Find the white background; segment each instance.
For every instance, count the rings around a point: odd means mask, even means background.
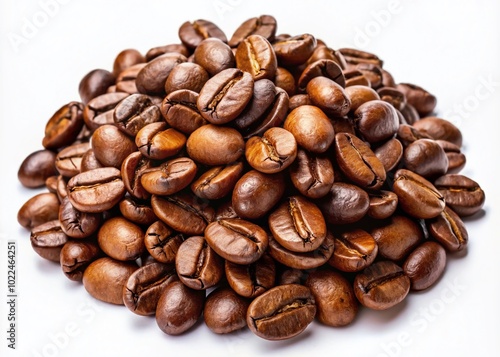
[[[0,0],[0,110],[1,208],[0,285],[0,355],[19,356],[125,356],[148,355],[269,356],[273,355],[302,356],[320,352],[338,356],[423,356],[428,355],[491,356],[500,354],[500,252],[498,190],[500,87],[500,4],[497,0],[455,1],[273,1],[212,0],[194,1],[134,1],[60,0],[57,7],[44,8],[43,1]],[[80,78],[94,68],[111,69],[115,54],[126,48],[136,48],[144,53],[151,47],[178,42],[177,29],[183,21],[201,18],[215,21],[229,36],[243,20],[262,14],[272,14],[278,19],[278,33],[312,33],[333,48],[355,46],[378,54],[397,81],[419,84],[438,96],[437,114],[453,121],[464,133],[464,148],[468,161],[463,173],[479,182],[488,196],[483,213],[466,222],[470,238],[469,248],[465,256],[450,256],[444,277],[429,291],[411,295],[400,305],[386,312],[362,311],[352,325],[344,328],[330,328],[313,323],[301,337],[289,341],[267,342],[246,331],[226,336],[214,335],[201,323],[182,337],[165,336],[157,327],[154,318],[136,316],[124,308],[101,303],[88,296],[82,286],[65,278],[57,265],[43,260],[32,251],[29,242],[29,232],[19,227],[15,218],[19,207],[37,191],[24,189],[17,181],[17,169],[26,155],[40,148],[46,121],[63,103],[79,99],[77,89]],[[18,350],[7,352],[6,257],[7,239],[18,242]]]

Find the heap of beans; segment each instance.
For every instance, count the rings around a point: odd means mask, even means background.
[[[31,245],[40,256],[59,263],[68,279],[82,282],[87,292],[98,300],[123,305],[138,315],[155,315],[159,329],[168,334],[182,334],[202,318],[214,333],[227,333],[246,327],[263,339],[280,340],[298,335],[315,319],[329,326],[342,326],[353,322],[360,306],[378,310],[389,309],[402,301],[409,292],[430,288],[444,272],[447,255],[467,248],[468,235],[461,218],[479,212],[486,198],[478,183],[458,173],[467,162],[461,150],[462,134],[454,124],[433,115],[437,99],[424,89],[410,83],[396,83],[377,55],[349,48],[334,50],[310,34],[278,35],[275,17],[265,15],[244,21],[229,40],[219,27],[206,19],[183,23],[178,32],[181,43],[152,48],[144,54],[128,48],[116,56],[112,71],[97,68],[84,76],[79,85],[80,100],[64,104],[48,121],[42,143],[44,149],[30,154],[22,163],[17,177],[26,188],[46,186],[49,192],[36,195],[20,207],[18,222],[31,231]]]

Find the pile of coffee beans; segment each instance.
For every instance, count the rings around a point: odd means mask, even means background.
[[[388,309],[403,301],[409,292],[430,288],[445,270],[447,255],[467,248],[468,234],[461,217],[473,215],[482,208],[486,195],[475,181],[458,173],[466,165],[460,129],[447,120],[433,116],[437,98],[416,84],[396,83],[377,55],[350,48],[333,49],[310,34],[278,35],[275,17],[265,15],[244,21],[229,40],[221,29],[209,20],[186,21],[177,32],[181,42],[149,49],[145,54],[130,48],[117,54],[111,71],[95,68],[79,82],[80,100],[65,104],[47,121],[41,149],[29,155],[19,168],[18,178],[25,187],[45,187],[50,191],[34,196],[19,209],[18,222],[31,231],[31,245],[40,256],[58,263],[69,280],[80,281],[92,297],[113,304],[122,304],[138,315],[154,315],[161,331],[173,335],[186,332],[202,317],[211,331],[221,334],[247,327],[263,339],[280,340],[299,335],[314,319],[329,326],[343,326],[353,322],[360,307],[378,310]]]

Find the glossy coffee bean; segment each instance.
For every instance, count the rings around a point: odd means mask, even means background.
[[[167,128],[167,124],[164,122],[157,122],[144,126],[137,134],[135,138],[135,144],[140,152],[146,157],[153,160],[163,160],[179,153],[184,147],[186,143],[186,136],[180,132],[172,128]]]
[[[421,119],[417,111],[412,105],[407,102],[406,104],[401,111],[400,111],[404,118],[407,124],[412,125],[417,121]]]
[[[461,217],[470,216],[478,212],[483,207],[485,200],[485,194],[484,192],[477,182],[463,175],[455,174],[450,174],[439,177],[434,183],[437,189],[444,197],[447,206],[448,206]]]
[[[306,91],[313,105],[315,105],[329,115],[341,117],[345,116],[350,110],[351,103],[343,87],[331,79],[323,76],[317,76],[309,81],[306,87]]]
[[[405,275],[404,270],[391,261],[380,261],[369,266],[355,277],[354,284],[354,291],[357,298],[362,305],[371,309],[378,310],[386,310],[400,303],[407,295],[410,289],[410,281],[409,277]]]
[[[42,141],[42,144],[45,149],[54,150],[69,145],[75,140],[83,126],[83,104],[79,102],[70,102],[58,109],[48,121],[45,127],[45,135]]]
[[[460,147],[461,147],[462,143],[462,135],[459,129],[452,123],[444,119],[439,118],[435,117],[427,117],[418,121],[413,124],[416,129],[420,131],[425,133],[431,137],[436,140],[445,140],[450,142]]]
[[[260,259],[248,265],[244,265],[236,264],[226,260],[225,265],[225,274],[230,287],[239,295],[248,298],[254,298],[260,295],[274,286],[275,287],[276,269],[274,260],[268,255],[264,254]]]
[[[229,164],[225,166],[217,166],[210,169],[203,173],[199,178],[192,182],[191,189],[196,196],[202,199],[216,200],[222,198],[231,193],[233,189],[243,172],[243,162],[238,162],[233,164]]]
[[[113,65],[113,74],[115,78],[119,76],[120,73],[134,65],[146,62],[145,58],[138,50],[134,49],[125,49],[120,52],[115,58]]]
[[[341,271],[348,272],[357,272],[362,270],[371,265],[377,256],[378,252],[378,245],[372,235],[365,231],[360,229],[354,229],[336,233],[334,240],[334,248],[332,256],[328,261],[328,264]]]
[[[129,196],[125,196],[120,202],[118,206],[121,214],[125,218],[131,222],[139,225],[148,226],[154,223],[157,219],[152,208],[148,202],[143,202]]]
[[[308,84],[311,80],[317,77],[324,77],[329,79],[335,82],[343,88],[345,88],[345,79],[340,66],[334,61],[330,59],[322,59],[311,63],[303,70],[298,80],[298,88],[301,92],[305,91]]]
[[[26,157],[20,165],[17,175],[18,179],[24,187],[33,188],[42,187],[48,178],[58,174],[55,165],[56,153],[48,150],[37,150]]]
[[[427,241],[418,246],[408,257],[403,265],[403,269],[406,275],[410,278],[411,284],[411,289],[415,291],[425,290],[434,284],[440,278],[444,271],[446,264],[446,253],[444,248],[438,243],[431,241]]]
[[[376,143],[390,138],[397,132],[399,125],[398,115],[394,107],[390,104],[384,101],[378,100],[372,100],[361,105],[354,113],[354,121],[356,128],[364,139],[370,143]]]
[[[100,168],[104,167],[97,159],[95,156],[94,150],[90,147],[84,154],[81,159],[80,168],[80,172],[83,172],[98,168]]]
[[[329,326],[345,326],[349,324],[355,319],[358,309],[358,302],[355,296],[351,283],[343,276],[339,273],[331,270],[319,270],[311,273],[304,284],[310,289],[315,301],[317,308],[317,318],[319,322]]]
[[[32,197],[22,205],[17,214],[17,220],[20,225],[25,228],[30,229],[46,222],[58,219],[58,217],[60,202],[56,194],[52,193],[41,193]]]
[[[210,76],[213,76],[226,69],[235,67],[236,62],[235,57],[229,46],[221,40],[217,38],[206,38],[196,48],[194,52],[194,63],[195,63],[203,67]]]
[[[119,305],[124,305],[123,300],[123,289],[132,273],[137,270],[138,266],[129,262],[123,262],[115,260],[109,257],[103,257],[94,261],[85,269],[82,281],[86,291],[93,297],[99,300],[109,303]]]
[[[79,93],[81,99],[84,104],[88,103],[90,100],[100,95],[104,94],[111,85],[115,84],[115,76],[110,72],[106,70],[102,69],[95,69],[86,74],[80,81],[78,89]]]
[[[409,83],[399,83],[396,88],[405,94],[408,103],[410,103],[417,111],[421,117],[423,117],[432,113],[436,106],[437,102],[436,97],[424,89],[416,85]]]
[[[141,184],[144,189],[151,194],[162,195],[170,195],[180,191],[189,185],[196,175],[197,167],[195,163],[190,159],[186,157],[180,157],[162,163],[159,167],[153,167],[143,170],[141,176]]]
[[[448,159],[448,163],[447,174],[457,174],[462,170],[466,163],[466,156],[461,152],[460,147],[448,141],[442,140],[436,140],[436,142],[444,151]]]
[[[368,78],[360,71],[355,69],[348,69],[350,70],[345,70],[343,73],[345,78],[346,84],[346,88],[350,87],[351,86],[363,86],[370,87],[370,82]]]
[[[162,117],[158,106],[154,105],[150,97],[142,94],[133,94],[122,100],[115,108],[113,115],[114,121],[119,129],[120,129],[129,136],[136,136],[140,129],[141,129],[148,124],[160,121]]]
[[[66,242],[62,248],[60,254],[60,262],[62,270],[67,278],[73,281],[82,281],[84,272],[90,263],[99,258],[101,254],[101,251],[96,243],[92,241],[75,241],[71,240]]]
[[[468,234],[465,225],[459,216],[449,207],[445,207],[442,213],[428,222],[428,227],[430,235],[437,241],[447,250],[451,252],[459,251],[466,248],[468,243]]]
[[[277,57],[279,65],[284,66],[300,65],[306,62],[313,52],[317,42],[313,35],[307,34],[295,36],[289,38],[274,42],[273,47]]]
[[[145,233],[144,242],[146,249],[155,260],[162,263],[174,263],[177,252],[184,239],[184,235],[173,231],[171,228],[161,221],[157,221],[149,226]]]
[[[401,124],[398,129],[397,134],[397,139],[400,140],[404,147],[406,147],[413,142],[420,139],[432,139],[432,137],[408,124]]]
[[[382,67],[383,61],[379,57],[372,53],[356,49],[350,48],[342,48],[338,50],[344,57],[347,64],[356,65],[362,63],[372,64],[377,66]]]
[[[173,43],[165,45],[150,48],[146,53],[145,57],[147,62],[148,62],[157,57],[166,53],[174,52],[179,53],[187,57],[191,54],[191,52],[185,45],[177,43]]]
[[[380,87],[377,91],[380,97],[380,99],[389,103],[397,110],[402,111],[406,105],[406,98],[403,92],[400,91],[395,88],[391,87]]]
[[[40,256],[45,259],[59,263],[60,261],[60,253],[63,247],[68,241],[68,236],[63,231],[58,220],[53,220],[36,226],[32,228],[30,238],[31,245],[34,251]]]
[[[274,80],[274,84],[284,90],[288,95],[290,97],[296,94],[297,90],[297,85],[296,85],[294,76],[286,69],[282,67],[277,67],[276,74]]]
[[[190,90],[199,93],[209,78],[209,74],[205,68],[196,63],[184,62],[175,66],[169,74],[165,83],[165,92],[168,94],[178,90]]]
[[[58,218],[60,222],[61,228],[65,234],[72,238],[80,239],[89,237],[94,234],[98,230],[102,220],[102,215],[98,213],[81,212],[75,209],[67,197],[61,201]]]
[[[236,67],[243,71],[250,73],[255,80],[264,79],[274,80],[278,65],[276,55],[272,46],[266,38],[260,35],[250,35],[239,43],[235,54],[236,62]]]
[[[383,165],[386,172],[393,170],[398,165],[400,161],[403,156],[403,146],[399,140],[395,138],[391,138],[383,144],[375,149],[374,152],[375,155]]]
[[[403,163],[406,168],[426,178],[434,178],[445,174],[448,169],[448,158],[444,150],[436,141],[429,139],[418,139],[406,147],[404,151]]]
[[[228,42],[226,36],[222,30],[215,24],[207,20],[201,19],[191,22],[187,21],[180,26],[178,33],[180,39],[184,46],[192,50],[196,48],[201,42],[207,38],[214,37],[219,39],[224,42]]]
[[[132,139],[121,131],[114,125],[104,125],[96,129],[92,137],[91,143],[96,159],[105,166],[120,168],[123,162],[127,156],[137,150],[137,146]]]
[[[144,242],[144,233],[140,227],[122,217],[114,217],[104,222],[98,232],[98,243],[103,252],[112,258],[121,261],[129,261],[138,259],[143,253],[145,249]]]
[[[130,195],[138,199],[147,199],[150,197],[150,193],[142,186],[141,179],[143,172],[152,167],[152,162],[146,157],[144,157],[141,153],[136,151],[129,155],[123,162],[121,168],[121,174],[125,188]]]
[[[135,94],[139,93],[136,85],[136,81],[138,73],[145,67],[147,63],[140,63],[131,66],[120,73],[117,78],[116,85],[116,92],[119,92],[131,94]]]
[[[203,316],[206,326],[213,332],[219,334],[224,334],[233,332],[241,329],[247,326],[246,321],[246,314],[250,301],[237,294],[230,288],[225,287],[220,287],[209,294],[206,299],[203,311]]]
[[[289,110],[290,112],[294,110],[296,108],[303,105],[312,105],[312,103],[310,99],[308,94],[297,94],[290,97],[289,102]]]
[[[87,141],[86,143],[74,144],[63,149],[58,153],[56,157],[55,164],[57,169],[60,174],[66,177],[71,177],[81,172],[81,163],[83,159],[84,154],[90,149],[90,145]]]
[[[380,100],[379,94],[373,89],[367,86],[361,85],[352,85],[345,88],[345,92],[351,103],[350,112],[353,113],[363,104],[370,101],[376,100]]]
[[[187,61],[187,58],[181,54],[173,52],[174,53],[167,53],[156,58],[146,64],[137,74],[136,83],[137,88],[140,93],[154,95],[163,95],[165,90],[165,83],[169,75],[174,67],[179,64]]]
[[[262,36],[271,42],[273,40],[276,32],[277,24],[276,20],[273,16],[269,15],[260,15],[262,16],[250,18],[242,23],[235,31],[228,43],[230,47],[237,47],[243,40],[252,35],[258,35]]]
[[[191,134],[195,130],[208,123],[200,114],[196,106],[198,97],[198,93],[191,90],[184,89],[169,93],[164,99],[161,105],[161,112],[166,122],[175,129],[187,135]]]
[[[277,93],[276,88],[273,82],[267,79],[263,79],[254,81],[253,95],[250,101],[240,115],[232,123],[237,129],[242,130],[248,129],[259,124],[266,111],[272,106]]]
[[[364,190],[354,185],[341,182],[334,182],[330,190],[329,194],[322,199],[319,205],[327,222],[333,224],[347,224],[356,222],[365,216],[369,208],[369,196]]]
[[[397,208],[398,204],[398,198],[396,194],[391,191],[381,190],[378,192],[372,192],[368,193],[370,201],[369,204],[369,208],[367,214],[369,216],[376,219],[384,219],[390,217],[394,213]]]
[[[382,86],[382,76],[381,67],[375,64],[367,63],[360,63],[352,67],[360,72],[367,78],[370,83],[370,87],[377,90]]]
[[[102,94],[88,102],[83,111],[83,119],[86,125],[91,131],[95,131],[100,126],[108,124],[114,124],[113,114],[115,106],[120,102],[130,95],[127,93],[115,92],[117,93],[110,93]]]
[[[334,181],[334,173],[332,163],[327,157],[314,155],[309,153],[303,149],[299,149],[297,153],[296,159],[290,168],[290,174],[291,180],[295,188],[304,196],[315,199],[325,196],[329,191]]]
[[[291,284],[274,287],[252,301],[248,308],[246,319],[249,329],[259,337],[269,340],[282,340],[291,338],[301,333],[313,320],[317,310],[313,296],[309,288],[301,285]]]

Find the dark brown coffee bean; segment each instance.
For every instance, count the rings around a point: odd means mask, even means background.
[[[406,104],[406,98],[403,92],[395,88],[391,87],[380,87],[377,91],[380,97],[380,99],[389,103],[397,110],[401,111],[405,108]]]
[[[395,261],[400,261],[408,256],[409,253],[424,240],[424,234],[419,224],[406,216],[398,215],[394,215],[386,222],[370,231],[371,234],[377,243],[379,255],[387,259]]]
[[[353,113],[363,104],[370,101],[376,100],[380,100],[379,94],[373,89],[367,86],[361,85],[352,85],[345,88],[345,92],[351,103],[350,112]]]
[[[320,209],[313,203],[300,196],[291,196],[274,211],[270,215],[268,221],[271,232],[280,245],[288,249],[299,253],[312,251],[318,248],[322,243],[326,236],[326,223]]]
[[[235,68],[230,68],[220,72],[208,80],[200,92],[197,103],[197,106],[200,113],[206,120],[214,124],[222,124],[227,123],[235,119],[243,110],[252,98],[254,81],[250,74]]]
[[[54,113],[45,126],[45,135],[42,141],[42,145],[47,149],[58,149],[67,145],[70,145],[75,140],[83,126],[83,104],[78,102],[70,102],[63,106]]]
[[[382,67],[383,66],[383,62],[379,57],[374,54],[368,52],[350,48],[342,48],[338,50],[344,57],[347,64],[356,65],[361,63],[365,63],[372,64]]]
[[[313,52],[305,64],[309,65],[317,61],[324,60],[331,60],[338,64],[343,71],[347,65],[344,56],[338,51],[328,47],[322,44],[319,39],[317,45]]]
[[[347,224],[356,222],[365,216],[369,208],[369,198],[367,193],[362,189],[354,185],[340,182],[334,182],[330,190],[329,194],[322,199],[319,205],[327,222],[333,224]]]
[[[159,56],[160,56],[166,53],[174,52],[179,53],[187,57],[189,57],[191,53],[191,52],[185,45],[181,44],[174,43],[172,44],[154,47],[148,50],[145,56],[147,62],[148,62]]]
[[[178,192],[187,187],[196,176],[197,168],[196,164],[190,159],[186,157],[180,157],[162,163],[159,167],[153,167],[143,170],[141,176],[141,183],[143,188],[149,193],[159,195],[170,195]]]
[[[276,20],[273,16],[269,15],[262,15],[259,17],[254,17],[247,20],[242,23],[236,30],[232,36],[228,43],[230,47],[236,47],[243,41],[248,37],[252,35],[258,35],[262,36],[268,40],[273,42],[276,32],[277,24]]]
[[[242,162],[235,163],[224,166],[217,166],[208,170],[191,184],[191,189],[196,196],[203,199],[215,200],[222,198],[231,193],[236,183],[242,175],[244,166]]]
[[[209,78],[209,74],[205,68],[200,65],[195,63],[185,62],[186,63],[181,63],[175,66],[169,74],[165,83],[165,92],[168,94],[178,90],[190,90],[199,93],[202,88]]]
[[[123,162],[121,168],[121,174],[125,187],[129,194],[138,199],[147,199],[150,197],[150,193],[142,186],[141,179],[143,172],[152,167],[152,161],[145,157],[139,152],[134,152],[128,156]]]
[[[413,142],[420,139],[433,139],[428,135],[418,130],[412,126],[407,124],[401,124],[399,127],[397,132],[397,136],[398,140],[400,140],[404,147],[406,147]]]
[[[58,219],[58,217],[60,202],[56,194],[52,193],[41,193],[32,197],[22,205],[17,214],[17,220],[20,225],[25,228],[30,229],[47,222]]]
[[[225,265],[225,274],[228,282],[232,289],[239,295],[248,298],[255,298],[271,288],[275,285],[276,269],[274,261],[269,255],[265,254],[260,259],[248,265],[244,265],[236,264],[226,260]]]
[[[288,114],[283,127],[293,134],[298,144],[307,150],[314,153],[323,153],[329,148],[333,141],[335,136],[334,130],[328,118],[318,107],[305,105],[298,107]]]
[[[205,231],[205,237],[207,242],[218,255],[231,262],[238,264],[249,264],[258,260],[264,253],[268,245],[268,237],[265,231],[259,226],[251,222],[239,219],[222,219],[213,222],[208,225]]]
[[[436,141],[429,139],[418,139],[406,147],[404,151],[403,163],[406,168],[426,178],[434,178],[445,174],[448,168],[448,159],[443,149]]]
[[[448,141],[442,140],[436,140],[436,142],[444,151],[448,159],[448,163],[447,174],[456,174],[462,170],[466,163],[466,156],[461,152],[460,147]]]
[[[395,172],[394,179],[393,190],[398,197],[400,207],[407,213],[416,218],[426,219],[435,217],[441,213],[445,206],[445,200],[443,196],[432,183],[421,176],[411,171],[405,169],[401,169]]]
[[[390,217],[395,211],[397,207],[398,203],[398,196],[392,191],[381,190],[378,192],[372,192],[368,193],[370,199],[369,208],[367,214],[369,216],[376,219],[384,219]]]
[[[333,253],[331,257],[328,261],[328,264],[341,271],[348,272],[357,272],[362,270],[371,265],[377,256],[378,252],[378,247],[376,242],[372,235],[365,231],[360,229],[354,229],[341,232],[335,235]]]
[[[78,87],[79,93],[81,99],[84,104],[88,103],[90,100],[100,95],[104,94],[111,85],[115,84],[115,76],[110,72],[106,70],[102,69],[95,69],[86,74],[81,80]]]
[[[357,315],[358,307],[358,302],[355,296],[351,283],[343,276],[339,273],[331,270],[314,271],[308,277],[305,284],[310,290],[314,298],[317,308],[317,319],[322,323],[329,326],[345,326],[351,323]]]
[[[275,127],[266,131],[261,138],[256,136],[250,138],[246,143],[245,154],[248,163],[255,169],[261,172],[270,174],[282,171],[292,164],[297,154],[297,144],[293,135],[288,131],[279,127]]]
[[[145,67],[147,63],[140,63],[131,66],[120,73],[117,78],[116,85],[116,92],[121,92],[131,94],[135,94],[139,93],[136,84],[136,79],[139,72]]]
[[[80,172],[83,172],[98,168],[101,168],[105,166],[99,162],[95,156],[94,150],[91,148],[89,149],[88,149],[86,153],[82,156],[80,166]]]
[[[35,188],[44,186],[47,179],[50,177],[58,174],[55,165],[56,153],[48,150],[39,150],[32,153],[25,158],[19,168],[17,176],[22,185],[29,188]]]
[[[306,273],[303,270],[297,269],[288,268],[280,272],[277,280],[277,285],[293,284],[297,284],[302,285],[305,280],[307,277]]]
[[[132,273],[137,270],[138,266],[132,263],[118,261],[108,257],[103,257],[94,261],[85,269],[82,281],[86,290],[92,297],[105,302],[118,305],[124,305],[123,300],[123,289]]]
[[[190,134],[203,125],[207,124],[207,121],[202,117],[197,108],[196,105],[198,97],[198,93],[188,90],[178,90],[167,95],[161,105],[161,112],[167,123],[174,128],[187,135]]]
[[[433,238],[439,242],[444,248],[451,252],[459,251],[466,248],[468,241],[468,233],[463,222],[457,214],[453,210],[446,206],[442,213],[428,222],[428,226],[429,232]]]
[[[240,42],[237,48],[235,56],[236,58],[236,67],[243,71],[250,73],[255,80],[264,79],[274,80],[278,66],[276,55],[272,46],[266,38],[260,35],[255,34],[249,36]]]
[[[94,154],[99,162],[108,167],[113,167],[120,168],[123,162],[127,156],[137,150],[137,147],[133,140],[122,132],[114,125],[103,125],[95,130],[94,135],[93,133],[91,143]]]
[[[120,170],[109,167],[86,171],[75,176],[70,179],[67,186],[69,200],[76,209],[85,212],[94,212],[96,213],[105,211],[111,208],[119,202],[125,193],[125,187],[120,175]]]
[[[54,220],[36,226],[32,228],[30,238],[32,248],[38,255],[45,259],[59,263],[60,261],[60,253],[64,245],[68,242],[68,238],[61,228],[59,220]]]
[[[136,79],[136,85],[139,92],[144,94],[159,95],[163,95],[165,91],[165,85],[167,78],[175,66],[179,64],[187,61],[187,58],[181,54],[173,52],[174,53],[167,53],[160,56],[147,63],[139,72]]]
[[[74,144],[63,149],[57,154],[55,162],[56,167],[59,173],[66,177],[71,177],[81,172],[81,164],[84,154],[90,149],[90,145],[87,141],[86,143]]]
[[[63,177],[65,176],[59,175],[57,179],[57,189],[56,193],[58,198],[60,202],[62,202],[64,198],[68,196],[68,192],[67,185],[68,181]]]
[[[277,67],[276,74],[274,78],[274,84],[284,90],[288,95],[290,97],[296,94],[297,89],[297,85],[296,85],[294,76],[286,69],[282,67]]]
[[[163,263],[171,263],[175,262],[175,258],[178,250],[181,244],[184,240],[184,235],[175,232],[162,221],[158,221],[149,226],[146,232],[144,242],[147,250],[156,261]]]
[[[380,310],[386,310],[400,303],[407,295],[410,289],[410,281],[409,277],[405,275],[404,270],[391,261],[380,261],[369,266],[362,272],[357,275],[354,281],[354,291],[357,298],[362,305],[371,309]]]
[[[376,143],[390,138],[397,132],[399,125],[399,121],[397,113],[394,107],[389,103],[379,100],[373,100],[360,105],[354,114],[354,121],[356,128],[364,139],[370,143]]]
[[[345,78],[342,72],[341,68],[335,61],[328,59],[321,59],[310,64],[304,69],[298,81],[298,88],[301,92],[305,91],[308,84],[313,78],[320,77],[324,77],[329,79],[335,82],[343,88],[345,88]]]
[[[304,331],[308,325],[312,322],[316,313],[316,307],[314,298],[309,288],[301,285],[290,284],[275,287],[254,299],[248,308],[246,320],[249,329],[259,337],[269,340],[282,340],[294,337]]]
[[[134,49],[125,49],[118,54],[115,59],[113,65],[113,74],[116,79],[125,69],[137,64],[146,62],[145,58],[138,50]]]
[[[275,260],[287,267],[298,269],[312,269],[317,268],[325,264],[332,256],[334,249],[334,240],[333,235],[329,232],[327,232],[326,237],[318,248],[312,251],[306,252],[295,252],[283,247],[271,234],[269,237],[269,253]]]
[[[361,72],[361,71],[353,69],[355,70],[345,70],[343,73],[345,78],[346,84],[346,88],[347,88],[351,86],[365,86],[370,87],[370,82],[366,76]]]
[[[229,200],[220,202],[221,203],[217,206],[214,220],[218,220],[226,218],[239,218],[234,209],[232,206],[232,203],[230,199]]]
[[[101,251],[96,243],[92,241],[68,241],[62,248],[60,254],[60,262],[63,273],[72,281],[82,281],[84,272],[90,263],[100,257]]]
[[[59,210],[59,214],[58,218],[60,222],[61,228],[65,234],[72,238],[80,239],[89,237],[98,230],[102,220],[102,215],[98,213],[81,212],[75,209],[67,197],[62,200]]]
[[[47,189],[50,193],[56,193],[57,191],[57,177],[59,176],[49,176],[45,181],[45,185]]]
[[[153,160],[162,160],[177,154],[183,149],[186,143],[186,136],[180,132],[172,128],[167,128],[167,124],[164,122],[158,122],[156,123],[148,124],[140,130],[135,138],[135,143],[139,151],[146,157]]]
[[[396,83],[392,74],[388,71],[383,68],[381,68],[382,74],[382,78],[383,86],[386,87],[396,88]]]
[[[403,269],[406,275],[410,278],[411,284],[411,289],[415,291],[425,290],[431,286],[440,278],[444,271],[446,264],[446,253],[444,248],[438,243],[431,241],[427,241],[418,246],[408,257],[403,265]]]
[[[420,117],[418,113],[414,107],[410,104],[407,102],[400,112],[403,116],[407,124],[412,125],[417,121],[421,118]]]
[[[122,217],[114,217],[104,222],[98,232],[98,243],[103,252],[112,258],[121,261],[129,261],[138,259],[143,253],[145,249],[144,242],[144,233],[139,226]]]
[[[436,187],[443,196],[447,206],[448,206],[461,217],[470,216],[478,212],[483,207],[485,200],[485,194],[484,192],[477,182],[463,175],[455,174],[448,174],[438,178],[434,183]]]
[[[341,117],[345,116],[350,110],[350,101],[342,86],[335,82],[333,80],[323,76],[318,76],[311,79],[306,86],[306,90],[313,105],[315,105],[329,115]]]
[[[129,196],[127,196],[121,200],[118,206],[121,214],[123,215],[123,217],[135,224],[148,226],[154,223],[158,219],[149,203],[139,201]]]
[[[424,89],[420,87],[413,84],[407,83],[399,83],[396,88],[405,94],[408,103],[410,103],[417,111],[421,117],[431,114],[436,107],[437,101],[436,97]]]
[[[379,89],[382,85],[382,74],[380,66],[374,64],[368,63],[360,63],[352,67],[360,72],[367,78],[370,83],[370,87],[374,89]]]
[[[156,262],[138,268],[128,279],[123,289],[123,301],[125,306],[131,311],[139,315],[146,316],[155,314],[159,299],[164,289],[171,283],[177,280],[177,276],[173,265],[168,265]]]
[[[187,286],[196,290],[203,290],[215,286],[221,279],[224,273],[223,261],[207,243],[203,236],[194,236],[185,240],[180,246],[176,255],[175,264],[177,274],[180,280]]]
[[[194,52],[194,63],[195,63],[201,66],[207,71],[210,76],[213,76],[226,69],[235,67],[236,63],[235,57],[230,47],[224,42],[217,38],[206,38],[196,48]]]
[[[311,154],[300,148],[297,153],[297,157],[296,159],[290,168],[290,177],[294,187],[298,189],[301,194],[309,198],[319,198],[325,196],[329,191],[334,181],[334,173],[332,163],[327,157],[323,157]]]
[[[209,223],[213,221],[215,213],[213,208],[209,206],[207,202],[202,201],[192,194],[179,194],[164,197],[153,195],[151,199],[151,204],[156,215],[165,223],[176,231],[188,235],[202,235]]]
[[[211,22],[203,19],[199,19],[191,23],[187,21],[180,26],[178,33],[180,39],[183,44],[189,49],[193,50],[204,40],[208,38],[213,37],[217,38],[226,43],[227,43],[227,39],[224,33],[218,26]]]
[[[114,124],[113,114],[115,106],[129,95],[128,93],[116,93],[107,93],[99,96],[93,99],[84,107],[83,114],[83,119],[86,125],[90,130],[94,131],[100,126],[108,124]]]
[[[316,39],[311,34],[303,34],[274,42],[273,47],[277,57],[279,65],[284,66],[293,66],[302,64],[306,62],[313,52],[316,45]]]
[[[436,117],[426,117],[414,123],[413,126],[418,130],[428,135],[436,140],[445,140],[451,142],[461,148],[462,142],[462,135],[459,129],[453,124],[447,120]]]
[[[156,321],[160,329],[165,333],[171,335],[178,335],[183,333],[192,327],[197,322],[201,315],[203,310],[206,294],[204,290],[195,290],[188,287],[179,281],[174,281],[166,286],[161,295],[158,301],[156,312]]]
[[[252,98],[243,111],[233,122],[234,126],[238,129],[243,130],[259,124],[260,121],[267,111],[273,104],[277,93],[276,88],[272,81],[265,79],[254,81],[253,94]]]
[[[132,136],[136,136],[141,129],[148,124],[160,121],[162,117],[158,106],[154,105],[150,97],[142,94],[133,94],[122,100],[122,101],[115,107],[113,117],[118,128],[128,135]]]
[[[203,317],[206,325],[212,332],[220,334],[230,333],[241,329],[247,326],[246,321],[246,314],[250,301],[236,294],[231,288],[224,287],[220,287],[209,294],[205,302],[203,313]]]
[[[209,124],[201,127],[194,131],[189,137],[186,144],[188,154],[193,160],[202,164],[215,166],[228,164],[237,161],[243,155],[245,144],[243,138],[239,132],[232,128],[219,126]]]
[[[395,138],[391,138],[383,144],[375,149],[374,152],[375,155],[383,165],[386,172],[393,170],[398,165],[400,161],[403,156],[403,146],[399,140]]]
[[[386,173],[383,165],[366,143],[353,135],[345,133],[337,133],[335,137],[335,152],[338,165],[344,174],[351,180],[361,187],[375,190],[380,188],[383,184],[386,178]]]

